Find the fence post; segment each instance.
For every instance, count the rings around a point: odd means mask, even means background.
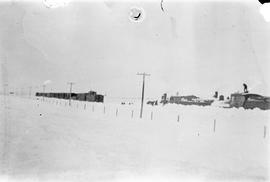
[[[131,118],[133,118],[134,110],[132,110]]]
[[[86,108],[86,102],[84,105],[84,111]]]
[[[118,107],[116,110],[116,118],[118,115]]]
[[[153,120],[153,111],[151,111],[151,120]]]
[[[180,116],[178,114],[177,118],[177,122],[181,121],[180,120]]]
[[[106,109],[104,105],[103,113],[105,114],[106,113]]]
[[[213,132],[215,132],[216,128],[216,119],[214,119],[214,121]]]

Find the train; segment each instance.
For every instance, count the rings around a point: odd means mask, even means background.
[[[46,93],[44,92],[36,92],[35,96],[36,95],[38,97],[47,97],[52,98],[65,99],[69,99],[83,101],[95,102],[99,102],[103,103],[104,101],[104,95],[98,94],[94,91],[90,91],[86,93],[63,93],[59,92],[55,93],[51,92]]]

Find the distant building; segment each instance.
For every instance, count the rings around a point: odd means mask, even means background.
[[[154,105],[158,105],[158,101],[156,100],[152,101],[147,101],[147,104],[154,106]]]
[[[224,100],[224,96],[222,95],[220,95],[219,98],[220,101],[223,101]]]
[[[210,105],[212,104],[214,100],[207,100],[201,99],[198,97],[194,95],[189,95],[187,96],[171,96],[169,102],[170,103],[180,104],[185,105],[194,105],[205,106]]]
[[[69,99],[82,101],[97,102],[104,102],[104,95],[98,94],[97,93],[93,91],[90,91],[86,93],[51,93],[53,92],[47,93],[38,92],[37,91],[36,96],[41,97],[39,96],[45,97],[49,97],[63,99]]]
[[[218,92],[216,91],[213,97],[216,98],[218,98]]]
[[[237,108],[242,107],[246,109],[250,109],[259,108],[265,110],[270,109],[270,97],[265,97],[257,94],[245,93],[233,93],[235,94],[231,94],[231,98],[229,102],[229,103],[231,107],[235,107]]]
[[[93,91],[88,91],[90,92],[86,93],[86,101],[95,101],[97,93]]]
[[[161,98],[160,104],[161,103],[165,104],[168,103],[167,97],[167,93],[164,93]]]
[[[104,102],[104,96],[99,94],[95,96],[97,97],[96,98],[95,101],[98,102]]]
[[[187,96],[171,96],[169,102],[172,103],[180,104],[182,101],[191,101],[195,99],[196,99],[200,98],[194,95],[189,95]]]

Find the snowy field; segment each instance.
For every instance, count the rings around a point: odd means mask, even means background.
[[[67,106],[69,101],[45,98],[45,101],[11,96],[5,98],[1,96],[0,121],[0,164],[1,174],[0,181],[104,181],[217,181],[269,181],[268,149],[269,145],[269,111],[234,109],[224,109],[216,107],[209,107],[170,105],[153,107],[145,105],[143,119],[139,119],[139,105],[122,105],[114,103],[104,103],[106,104],[73,101],[71,107]]]

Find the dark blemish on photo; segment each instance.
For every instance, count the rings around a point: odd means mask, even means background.
[[[144,14],[145,14],[141,8],[133,7],[135,8],[131,8],[130,13],[130,19],[135,22],[141,22],[143,20],[144,16]]]
[[[164,0],[161,0],[160,5],[162,11],[164,12],[163,3]]]
[[[270,3],[270,0],[258,0],[261,4],[268,3]]]

